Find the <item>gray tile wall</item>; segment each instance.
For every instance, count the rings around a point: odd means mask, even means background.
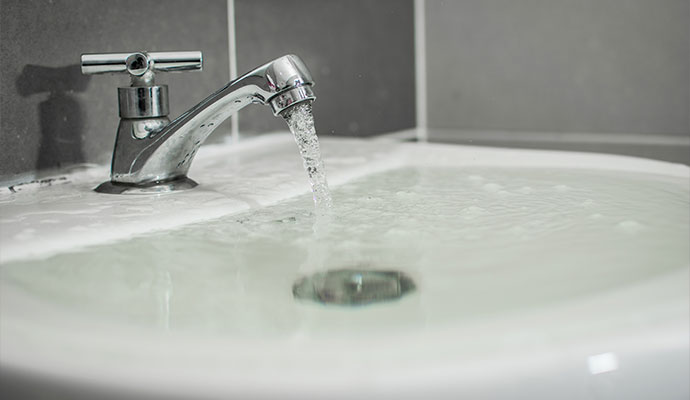
[[[490,130],[519,131],[663,134],[686,138],[690,135],[690,3],[686,0],[426,0],[429,128],[446,130]],[[116,86],[127,84],[126,76],[81,76],[78,65],[80,53],[134,50],[203,50],[205,71],[159,76],[159,82],[170,84],[172,117],[177,115],[229,80],[226,0],[0,0],[0,158],[0,181],[24,174],[84,162],[107,163],[110,157],[117,121]],[[413,0],[235,0],[238,69],[241,73],[285,53],[299,54],[311,69],[316,82],[315,118],[320,134],[366,136],[409,128],[415,125]],[[244,134],[286,129],[284,123],[264,107],[252,106],[240,113],[240,130]],[[228,128],[221,128],[210,140],[222,138]]]
[[[690,135],[690,1],[684,0],[471,0],[456,1],[426,0],[426,17],[429,123],[430,128],[557,132],[591,132]]]
[[[238,69],[240,74],[281,55],[291,53],[299,55],[310,69],[316,83],[315,88],[317,99],[314,105],[315,123],[319,134],[366,136],[415,127],[414,29],[413,0],[235,0]],[[245,133],[287,129],[283,121],[273,117],[267,108],[254,106],[243,110],[239,116],[240,132]]]
[[[0,92],[0,180],[9,180],[33,171],[65,166],[76,163],[90,162],[107,163],[111,156],[118,120],[116,87],[129,84],[126,76],[82,76],[78,65],[81,52],[112,52],[142,50],[156,51],[169,50],[202,50],[204,57],[204,70],[178,74],[159,74],[157,82],[169,84],[171,116],[176,116],[229,81],[229,67],[226,0],[5,0],[0,0]]]

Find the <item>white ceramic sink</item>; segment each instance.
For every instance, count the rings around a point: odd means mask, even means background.
[[[112,196],[89,191],[108,175],[103,167],[84,170],[54,181],[51,186],[25,185],[1,192],[0,311],[0,361],[4,374],[39,390],[62,390],[66,397],[239,398],[585,398],[688,398],[690,234],[689,187],[690,171],[687,166],[620,156],[408,143],[389,140],[321,139],[335,204],[333,219],[316,230],[307,184],[296,147],[288,133],[249,140],[237,146],[203,146],[189,175],[202,185],[193,191],[155,196]],[[396,300],[352,307],[293,298],[293,283],[310,274],[343,268],[402,271],[414,281],[415,289]]]

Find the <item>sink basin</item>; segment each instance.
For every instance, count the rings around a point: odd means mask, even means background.
[[[214,398],[389,398],[688,398],[690,318],[690,169],[682,165],[611,155],[406,143],[384,138],[375,140],[329,139],[321,140],[335,204],[332,216],[316,216],[297,150],[287,133],[251,139],[237,146],[212,145],[202,148],[190,175],[203,184],[193,191],[155,196],[108,196],[89,191],[107,175],[106,168],[87,168],[54,181],[49,187],[19,186],[1,193],[2,219],[0,262],[0,362],[10,390],[59,393],[65,397]],[[377,274],[395,270],[414,283],[404,295],[364,305],[333,303],[324,297],[296,298],[297,283],[326,272],[343,270]]]

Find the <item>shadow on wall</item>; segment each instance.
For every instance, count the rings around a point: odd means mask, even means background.
[[[83,123],[81,106],[74,96],[74,92],[82,92],[86,90],[90,81],[90,76],[85,76],[81,74],[80,66],[76,64],[63,67],[49,67],[37,65],[25,65],[16,82],[18,93],[23,97],[44,93],[48,93],[47,99],[38,105],[38,110],[41,134],[39,151],[35,167],[37,170],[62,167],[66,164],[81,163],[86,161],[82,148]]]

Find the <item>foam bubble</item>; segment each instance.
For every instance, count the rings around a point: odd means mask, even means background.
[[[644,228],[644,226],[638,222],[634,220],[627,220],[619,222],[616,226],[618,230],[628,234],[634,234],[640,231]]]

